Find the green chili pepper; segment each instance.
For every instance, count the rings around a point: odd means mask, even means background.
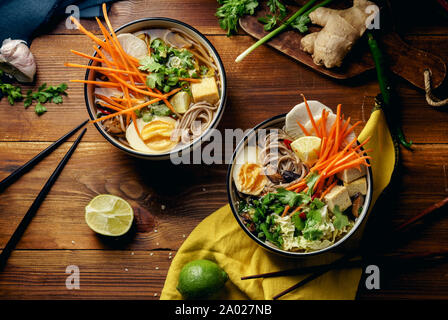
[[[386,60],[376,40],[371,32],[367,32],[368,42],[376,68],[378,81],[379,83],[384,110],[388,119],[389,125],[400,144],[406,148],[411,150],[412,141],[407,142],[397,115],[397,103],[392,84],[391,82]],[[395,105],[394,109],[391,105]]]

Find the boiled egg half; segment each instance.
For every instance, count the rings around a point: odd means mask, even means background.
[[[236,187],[239,192],[251,195],[259,195],[263,190],[267,182],[267,179],[263,171],[263,167],[258,160],[258,147],[252,146],[247,146],[239,152],[235,159],[233,171],[233,179]]]
[[[133,122],[129,125],[126,131],[126,138],[130,146],[137,151],[154,154],[158,154],[172,150],[179,142],[179,138],[174,138],[173,133],[176,126],[176,120],[169,117],[155,117],[149,122],[145,122],[142,118],[138,118],[136,122],[140,135],[138,133]]]

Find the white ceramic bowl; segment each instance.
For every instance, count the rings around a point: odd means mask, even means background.
[[[257,125],[249,132],[247,134],[237,146],[231,159],[227,175],[227,190],[229,203],[234,216],[240,226],[251,239],[264,248],[272,252],[286,256],[293,257],[303,257],[321,254],[326,252],[333,251],[342,244],[346,242],[355,232],[360,226],[367,215],[370,206],[372,195],[372,175],[371,168],[368,166],[367,175],[367,193],[363,207],[363,209],[356,221],[352,229],[340,239],[330,246],[319,250],[308,252],[295,252],[283,250],[267,243],[260,239],[247,228],[242,221],[240,216],[238,213],[237,203],[239,198],[233,179],[233,172],[235,159],[237,159],[237,155],[242,151],[249,141],[254,138],[257,130],[259,129],[278,128],[282,128],[285,122],[286,114],[282,114],[271,118]]]
[[[176,28],[181,30],[200,43],[208,50],[218,67],[221,85],[220,92],[221,99],[220,104],[216,112],[213,120],[208,129],[203,132],[202,134],[189,144],[177,147],[170,151],[165,153],[155,154],[150,154],[138,151],[120,142],[111,135],[99,124],[95,123],[97,130],[103,135],[106,140],[119,149],[135,157],[152,160],[165,160],[170,158],[174,154],[180,155],[190,151],[194,148],[199,147],[202,141],[206,140],[212,129],[216,128],[221,118],[225,108],[227,95],[227,88],[225,70],[222,62],[216,50],[205,36],[191,26],[180,21],[168,18],[143,18],[145,19],[136,20],[126,24],[115,30],[116,34],[125,33],[132,33],[151,28]],[[88,113],[92,120],[96,119],[96,110],[94,96],[94,85],[86,84],[84,88],[85,99]],[[88,69],[85,78],[87,80],[95,80],[95,71]],[[91,60],[88,65],[96,64]]]

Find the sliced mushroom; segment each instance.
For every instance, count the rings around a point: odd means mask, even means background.
[[[271,165],[267,165],[265,169],[265,175],[275,184],[279,184],[283,182],[283,176],[276,170],[278,169]]]
[[[358,217],[363,205],[364,201],[364,196],[359,193],[358,193],[353,197],[352,206],[352,213],[354,217]]]
[[[121,125],[119,117],[115,117],[103,121],[103,123],[102,123],[104,127],[107,132],[115,135],[124,134],[124,132]]]
[[[287,183],[294,181],[300,178],[302,176],[292,171],[284,170],[282,173],[283,180]]]

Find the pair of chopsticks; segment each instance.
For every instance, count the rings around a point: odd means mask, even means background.
[[[312,272],[312,274],[291,287],[274,296],[273,299],[275,300],[301,287],[331,270],[359,267],[365,263],[362,259],[352,260],[355,256],[359,254],[359,250],[355,250],[354,252],[347,254],[333,262],[329,264],[317,266],[305,267],[261,274],[242,277],[241,280],[264,278],[305,274]],[[389,263],[396,262],[401,259],[411,261],[419,261],[423,259],[431,261],[439,261],[444,258],[448,257],[448,250],[443,252],[424,254],[419,254],[403,255],[395,257],[384,257],[382,262]],[[423,219],[424,217],[448,204],[448,197],[430,206],[417,215],[406,221],[394,229],[394,233],[402,232],[408,229],[413,224]]]
[[[73,153],[84,135],[87,129],[84,128],[56,168],[45,184],[10,238],[0,255],[0,272],[3,270],[12,251],[18,242],[37,211],[47,195]],[[0,192],[4,191],[9,186],[21,176],[27,172],[39,162],[53,151],[76,132],[86,124],[89,120],[86,120],[56,141],[25,164],[14,171],[10,175],[0,182]]]

